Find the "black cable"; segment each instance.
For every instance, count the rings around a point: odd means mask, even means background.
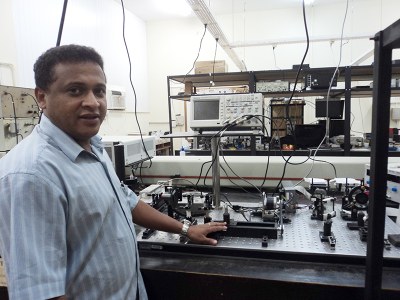
[[[263,118],[271,121],[271,118],[267,116],[263,115],[253,115],[252,117],[258,120],[259,120],[262,125],[266,135],[268,136],[269,134],[267,127],[266,128],[265,124],[262,119],[263,119]]]
[[[29,93],[22,93],[21,96],[30,96],[34,101],[38,109],[39,111],[40,109],[39,105],[35,97]],[[39,112],[38,113],[39,115]]]
[[[18,135],[21,135],[18,132],[17,117],[16,113],[16,109],[14,99],[12,94],[8,92],[4,91],[5,96],[6,95],[9,95],[11,99],[12,109],[13,107],[13,113],[14,125],[16,137],[16,144],[20,143],[19,142]]]
[[[227,203],[228,201],[227,205],[234,210],[234,206],[233,205],[227,196],[223,193],[220,194],[224,197],[225,197],[226,201]],[[225,202],[224,200],[223,202]]]
[[[270,151],[272,139],[272,136],[268,144],[268,155],[266,169],[264,175],[263,181],[261,185],[260,184],[260,189],[262,189],[266,181],[267,175],[269,169],[270,161]],[[256,118],[261,117],[267,119],[268,119],[271,121],[272,121],[271,118],[268,117],[263,115],[257,115],[255,116]],[[261,122],[263,125],[265,131],[268,137],[268,132],[267,127],[266,129],[265,123]]]
[[[305,163],[309,160],[311,159],[311,149],[309,149],[309,154],[308,154],[306,159],[305,160],[301,162],[295,163],[290,162],[288,158],[287,161],[284,156],[284,152],[283,154],[282,150],[280,150],[282,157],[285,162],[286,160],[289,165],[300,165]]]
[[[221,148],[221,155],[226,165],[233,174],[240,179],[247,183],[253,187],[261,194],[263,193],[259,190],[259,188],[254,185],[247,180],[238,175],[231,167],[228,163],[225,158],[224,152]],[[228,178],[228,175],[225,169],[220,165],[221,168],[225,173]],[[228,180],[233,184],[238,186],[240,186],[235,183],[229,178]],[[245,193],[250,193],[248,191],[241,187],[243,191],[247,192]],[[218,148],[220,148],[219,146]]]
[[[244,179],[235,173],[229,166],[225,159],[226,158],[223,158],[228,167],[234,175],[252,186],[253,187],[260,193],[262,192],[256,187],[256,186],[252,184],[248,181]],[[248,194],[251,194],[251,192],[247,190],[243,187],[233,181],[229,178],[227,178],[231,183],[240,189],[244,192]],[[220,167],[224,172],[227,177],[228,177],[227,171],[220,165]]]
[[[305,1],[303,0],[302,2],[302,6],[303,20],[305,29],[306,37],[306,49],[299,67],[297,71],[295,80],[292,92],[290,97],[286,105],[286,116],[290,124],[290,129],[293,130],[293,125],[289,116],[289,110],[290,104],[294,95],[298,81],[299,75],[301,71],[306,57],[309,49],[309,44],[310,44],[306,17],[305,12]]]
[[[283,179],[285,175],[286,169],[288,164],[287,160],[284,165],[282,175],[273,193],[273,195],[274,195],[279,192],[280,187],[282,183]]]
[[[133,84],[132,79],[132,65],[128,48],[125,36],[125,9],[123,0],[121,0],[122,11],[123,17],[123,39],[125,47],[127,54],[129,65],[129,79],[134,95],[134,112],[140,135],[144,150],[146,154],[150,161],[149,169],[151,167],[152,163],[152,161],[147,151],[147,149],[144,142],[140,125],[137,115],[137,98],[136,91]],[[139,299],[139,278],[138,275],[136,279],[137,283],[137,289],[136,298]],[[138,263],[138,251],[136,246],[136,268],[137,272],[139,272]],[[132,231],[131,227],[129,226],[129,227],[135,240],[135,236]],[[126,220],[128,221],[126,216],[124,210],[122,210],[124,214]],[[120,205],[121,207],[121,202]]]
[[[222,158],[227,166],[235,176],[239,178],[252,186],[261,193],[261,191],[254,185],[248,181],[236,174],[230,166],[226,160],[224,154],[223,150],[221,149]],[[233,127],[237,125],[237,123],[235,122],[226,125],[215,134],[212,137],[212,138],[218,135],[218,134],[221,135],[227,130],[231,127]],[[212,159],[211,164],[206,173],[206,175],[204,178],[204,184],[205,186],[205,181],[210,170],[214,163],[215,163],[216,159],[218,153],[214,153],[216,154],[215,155]],[[218,138],[218,139],[216,152],[219,152],[221,147],[221,137]],[[233,184],[239,187],[244,191],[247,193],[250,193],[244,189],[234,182],[229,178],[227,179]],[[226,176],[228,177],[228,174],[224,168],[220,165],[218,166],[224,171]],[[249,119],[254,116],[248,115],[245,115],[241,116],[247,118],[245,119]]]
[[[206,32],[207,26],[207,24],[204,24],[204,31],[200,41],[200,43],[197,55],[193,63],[192,67],[186,74],[183,79],[183,83],[185,83],[186,78],[192,70],[193,70],[200,54],[201,49],[203,40]]]
[[[222,157],[225,163],[232,173],[239,178],[255,188],[260,194],[262,193],[258,187],[252,184],[248,181],[241,177],[237,174],[235,172],[230,166],[226,160],[224,154],[223,150],[221,148]],[[232,127],[236,126],[237,124],[235,121],[234,123],[230,123],[226,125],[210,138],[214,138],[218,135],[222,135],[223,133],[224,132]],[[217,152],[212,158],[211,163],[211,164],[206,173],[203,182],[204,186],[206,186],[205,182],[210,171],[215,161],[218,154]],[[266,116],[260,115],[255,116],[251,115],[244,115],[241,117],[245,117],[248,119],[255,117],[256,118],[262,123],[259,117],[265,117]],[[244,192],[249,193],[248,191],[241,187],[230,179],[229,177],[228,179],[229,181],[236,186],[242,189]],[[217,143],[217,147],[216,151],[220,151],[221,145],[221,138],[220,136]],[[228,174],[224,168],[220,165],[221,169],[225,172],[226,176],[228,176]],[[202,169],[205,163],[204,163],[201,168],[201,172],[199,176],[199,179],[201,178]],[[196,186],[199,181],[198,179]],[[266,132],[268,132],[265,127]]]
[[[205,182],[209,172],[215,162],[218,155],[219,148],[220,142],[220,138],[219,136],[217,143],[217,150],[216,148],[215,154],[212,158],[211,164],[206,173],[203,182],[204,186],[206,186],[206,184]],[[237,125],[235,124],[237,123],[229,123],[227,124],[215,134],[210,138],[210,141],[213,137],[214,138],[230,128]]]
[[[205,162],[201,165],[200,173],[197,181],[195,185],[195,186],[198,190],[198,184],[201,179],[202,171],[205,164],[213,162],[211,161],[213,160]]]
[[[202,164],[199,176],[197,181],[195,185],[197,187],[199,182],[201,179],[202,170],[205,164],[207,163],[211,163],[211,164],[205,175],[203,183],[203,186],[206,187],[205,181],[210,170],[216,158],[216,156],[211,158],[213,159],[212,160],[204,163]],[[213,137],[214,138],[219,135],[222,131],[229,127],[230,124],[226,124],[223,128],[218,131],[217,133],[210,137],[210,141]]]
[[[204,177],[203,184],[205,187],[206,185],[206,181],[208,174],[210,171],[212,167],[216,160],[218,154],[217,151],[219,151],[217,148],[216,151],[215,155],[213,157],[212,155],[212,160],[210,165]]]
[[[192,185],[195,190],[199,190],[195,187],[197,186],[191,181],[187,179],[183,178],[172,178],[172,180],[176,180],[188,182]]]
[[[333,167],[334,171],[335,178],[337,178],[337,174],[336,167],[334,166],[335,165],[327,161],[323,160],[321,160],[310,157],[310,159],[316,162],[321,162],[329,164]]]
[[[326,123],[325,140],[328,145],[329,141],[329,130],[330,126],[329,107],[329,103],[331,88],[332,88],[336,73],[337,73],[337,79],[338,81],[340,75],[340,71],[339,68],[341,63],[342,57],[343,38],[343,34],[345,22],[347,18],[349,0],[346,1],[346,6],[344,18],[342,23],[341,34],[340,45],[339,60],[337,65],[331,78],[327,94],[326,101]],[[321,143],[322,144],[323,140]]]
[[[206,187],[206,181],[208,174],[216,160],[217,156],[219,153],[220,149],[221,137],[218,138],[218,139],[216,152],[211,161],[206,162],[202,164],[199,176],[195,186],[197,187],[198,184],[201,179],[201,176],[203,168],[206,163],[211,163],[203,179],[203,186]],[[227,124],[216,133],[212,136],[209,138],[211,139],[216,137],[232,127],[236,126],[238,121],[238,119],[236,122],[230,123]],[[226,160],[223,154],[223,152],[221,149],[222,156],[226,164],[233,174],[235,175],[242,180],[246,182],[255,188],[261,193],[261,192],[257,187],[235,173],[229,165]],[[252,115],[244,115],[240,117],[243,117],[248,120],[251,118],[256,117]],[[239,187],[240,186],[232,181],[232,180],[228,178],[229,181],[233,184]],[[228,176],[226,171],[221,165],[218,167],[221,167],[227,176]],[[266,117],[261,115],[257,115],[257,120],[258,118],[259,117]],[[246,193],[250,193],[249,192],[242,188]]]
[[[62,14],[59,27],[58,35],[56,45],[57,47],[60,46],[61,39],[63,30],[63,28],[65,17],[68,1],[69,0],[64,0],[63,8],[62,13]]]
[[[339,77],[339,68],[341,61],[342,56],[343,36],[343,32],[346,19],[347,18],[348,6],[349,1],[347,0],[346,3],[346,7],[345,14],[342,25],[340,44],[340,54],[339,61],[331,78],[327,94],[326,109],[327,114],[326,121],[325,135],[323,140],[320,143],[314,153],[313,157],[314,159],[316,157],[317,153],[319,150],[324,141],[328,144],[329,142],[329,132],[330,120],[328,112],[328,104],[330,93],[332,87],[336,72],[338,72],[338,79]],[[311,173],[314,166],[314,164],[313,164],[308,174],[310,174]],[[336,170],[334,166],[333,165],[335,172],[336,175]],[[315,160],[313,159],[313,163]],[[350,127],[351,129],[351,124]]]
[[[306,49],[299,67],[297,71],[293,88],[291,95],[285,106],[285,118],[289,123],[289,130],[290,130],[296,145],[296,136],[292,133],[294,132],[293,123],[289,113],[290,109],[290,105],[293,98],[294,94],[296,91],[296,87],[298,82],[299,76],[300,73],[309,49],[309,37],[307,23],[305,12],[305,5],[304,0],[302,1],[302,5],[303,19],[306,35]],[[288,159],[289,161],[291,157],[291,154]]]
[[[267,176],[269,168],[270,162],[270,151],[272,139],[272,137],[270,137],[270,139],[268,143],[267,162],[265,171],[264,175],[263,180],[260,186],[260,190],[262,190],[266,181]],[[273,120],[269,117],[262,115],[254,115],[254,118],[258,119],[263,126],[263,127],[265,134],[264,136],[269,136],[268,130],[266,126],[265,127],[265,122],[263,122],[262,118],[272,121]]]
[[[148,167],[149,168],[151,168],[152,164],[152,160],[148,152],[144,142],[143,137],[142,131],[140,125],[137,114],[137,97],[135,88],[133,84],[132,77],[132,65],[129,51],[125,35],[125,9],[123,0],[121,0],[122,11],[123,17],[123,26],[122,31],[123,35],[123,39],[127,55],[129,64],[129,78],[130,84],[134,94],[134,111],[136,123],[137,123],[144,151],[145,151],[146,155],[149,159],[150,163]]]
[[[143,163],[143,161],[142,161],[139,168],[139,177],[142,185],[144,185],[142,174],[142,171],[143,167],[142,169]],[[132,165],[131,167],[131,172],[133,176],[134,174],[134,170]]]
[[[38,124],[40,123],[42,115],[42,110],[41,110],[39,105],[35,97],[29,93],[23,93],[22,96],[26,95],[31,97],[35,102],[38,110],[38,113],[37,114],[39,118],[38,120]]]
[[[210,83],[210,87],[215,84],[215,80],[214,82],[215,76],[215,67],[216,57],[218,42],[219,39],[218,38],[214,39],[216,40],[215,49],[213,63],[212,77],[212,81]]]
[[[263,188],[266,181],[267,176],[269,168],[270,162],[270,153],[269,155],[271,143],[272,140],[270,140],[269,145],[268,153],[267,164],[264,175],[263,181],[260,187],[261,190]]]
[[[217,146],[217,150],[216,148],[215,154],[212,158],[211,164],[207,171],[205,175],[203,183],[205,187],[205,182],[209,172],[214,164],[219,153],[220,143],[221,138],[219,137],[218,136]],[[237,124],[227,124],[215,134],[210,138],[210,140],[223,132],[231,127],[235,126]]]
[[[273,49],[273,53],[274,59],[275,68],[280,70],[282,69],[277,66],[276,57],[275,51],[276,45],[274,45],[272,49]]]
[[[234,191],[234,192],[238,192],[237,191],[242,189],[240,187],[239,190],[236,186],[227,186],[223,188],[226,189],[230,189]],[[251,193],[253,194],[249,194],[248,197],[250,198],[259,199],[259,198],[258,194],[257,194]]]
[[[242,215],[246,221],[249,221],[245,215],[244,216],[244,212],[251,212],[255,213],[261,209],[263,208],[261,207],[249,207],[238,205],[233,205],[227,196],[223,193],[220,194],[224,197],[225,197],[226,201],[225,201],[221,199],[222,202],[224,203],[234,211],[238,213],[242,214]]]
[[[305,4],[304,0],[302,1],[302,5],[303,19],[306,35],[306,49],[299,67],[297,71],[296,77],[293,89],[290,97],[289,100],[286,105],[286,118],[288,119],[290,126],[290,128],[293,132],[293,125],[290,117],[289,116],[289,112],[290,102],[291,102],[295,92],[299,76],[300,73],[306,57],[309,49],[309,37],[307,23],[305,12]],[[279,191],[279,188],[282,182],[285,175],[287,165],[292,156],[291,154],[285,162],[282,175],[275,189],[275,190],[274,194]],[[293,135],[294,137],[295,139],[295,135]]]

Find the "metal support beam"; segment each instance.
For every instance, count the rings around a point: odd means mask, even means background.
[[[64,0],[62,14],[59,27],[58,35],[56,45],[57,47],[60,46],[61,40],[63,29],[65,19],[66,9],[67,11],[68,0]]]
[[[372,126],[371,157],[371,181],[369,197],[367,250],[365,284],[365,299],[381,299],[382,273],[385,220],[385,201],[386,197],[388,152],[390,103],[391,87],[391,68],[392,50],[384,47],[385,36],[386,32],[382,31],[375,35],[375,43],[373,87]]]
[[[211,138],[212,170],[212,182],[214,199],[213,199],[215,207],[218,208],[216,209],[221,208],[220,203],[220,173],[219,152],[219,137],[215,137]]]
[[[396,48],[400,48],[400,19],[388,27],[384,30],[385,34],[381,37],[382,41],[381,42],[381,47],[391,51],[392,50]]]
[[[349,65],[353,66],[357,66],[361,65],[364,61],[372,56],[373,56],[374,52],[374,48],[370,49],[372,50],[369,50],[353,62]]]
[[[291,44],[295,44],[306,43],[306,40],[303,38],[288,38],[280,40],[267,40],[263,41],[245,42],[240,41],[230,44],[230,48],[242,48],[249,47],[270,46],[274,46]],[[350,36],[342,37],[338,36],[334,37],[318,37],[310,38],[309,41],[310,43],[323,42],[331,42],[344,40],[365,39],[369,39],[374,36],[372,35],[366,35]]]
[[[350,123],[351,117],[351,67],[346,67],[345,70],[345,118],[344,139],[344,149],[345,155],[349,155],[350,154],[351,146],[351,141],[350,137],[351,133],[351,121]]]

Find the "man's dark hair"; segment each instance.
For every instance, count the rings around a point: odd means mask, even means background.
[[[57,64],[62,63],[73,63],[92,62],[98,64],[104,72],[103,59],[93,48],[85,46],[70,44],[72,45],[64,45],[52,48],[49,49],[40,56],[35,63],[33,70],[34,70],[36,87],[46,91],[50,85],[57,79],[54,76],[54,68]]]

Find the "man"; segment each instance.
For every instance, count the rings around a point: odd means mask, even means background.
[[[215,245],[216,241],[206,237],[209,233],[226,229],[225,223],[217,223],[184,227],[182,223],[159,212],[137,198],[133,192],[121,185],[103,148],[100,137],[96,135],[106,114],[106,79],[101,56],[92,48],[74,45],[67,45],[50,49],[40,56],[34,66],[36,87],[35,94],[43,114],[41,122],[30,135],[10,151],[0,162],[0,255],[4,258],[10,299],[148,299],[140,272],[136,237],[133,222],[144,227],[175,233],[186,231],[188,237],[194,242]]]

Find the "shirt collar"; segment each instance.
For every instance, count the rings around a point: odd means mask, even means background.
[[[45,134],[52,141],[54,145],[58,147],[71,161],[75,161],[76,159],[85,149],[81,146],[73,139],[67,134],[51,122],[52,121],[43,114],[42,113],[41,120],[38,130]],[[102,154],[103,148],[100,135],[96,135],[90,139],[90,144],[94,147]]]

